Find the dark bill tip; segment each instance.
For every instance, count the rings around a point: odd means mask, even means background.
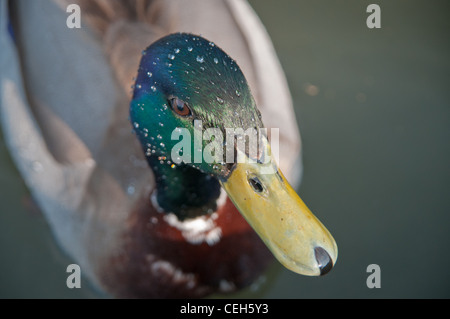
[[[320,276],[322,276],[328,273],[333,267],[333,263],[331,258],[327,252],[326,251],[326,250],[321,247],[317,247],[315,248],[314,249],[315,257],[319,267],[320,271]]]

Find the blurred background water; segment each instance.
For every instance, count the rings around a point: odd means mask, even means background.
[[[450,224],[450,78],[449,3],[444,1],[365,1],[357,0],[337,1],[289,1],[251,0],[251,4],[259,15],[271,36],[288,79],[303,140],[304,178],[298,193],[332,233],[339,246],[338,262],[332,272],[321,278],[298,276],[275,263],[258,289],[249,289],[230,297],[299,298],[450,298],[450,275],[444,268],[449,264]],[[81,289],[69,290],[66,286],[66,266],[73,262],[62,254],[53,240],[48,226],[36,207],[9,156],[3,139],[0,135],[0,298],[87,298],[100,296],[83,281]],[[372,2],[381,6],[381,29],[368,29],[366,25],[366,8]],[[368,264],[378,264],[381,268],[381,289],[369,289],[366,285]]]

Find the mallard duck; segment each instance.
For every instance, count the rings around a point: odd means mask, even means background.
[[[6,27],[8,1],[1,1],[1,117],[5,138],[20,172],[46,217],[59,244],[81,267],[82,273],[99,289],[115,297],[201,297],[216,291],[229,292],[247,286],[259,277],[271,261],[271,253],[290,270],[307,275],[323,275],[331,269],[337,259],[337,247],[331,235],[303,203],[287,181],[296,181],[294,167],[299,167],[300,138],[295,122],[286,82],[267,35],[252,9],[243,1],[188,2],[168,1],[78,1],[85,23],[80,30],[65,29],[67,0],[40,3],[16,1],[11,9],[12,29]],[[171,151],[178,141],[171,138],[174,131],[183,129],[193,134],[213,127],[224,133],[226,128],[264,128],[263,122],[269,127],[280,128],[280,167],[272,159],[268,163],[273,172],[265,175],[261,170],[272,156],[267,135],[260,135],[261,146],[254,161],[225,163],[221,160],[193,162],[173,158]],[[233,154],[248,160],[250,151],[236,146]]]

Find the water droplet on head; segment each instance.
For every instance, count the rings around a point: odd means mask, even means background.
[[[170,60],[174,60],[175,59],[175,55],[173,54],[168,54],[168,57]]]
[[[202,56],[197,56],[197,60],[196,58],[197,62],[202,63],[204,62],[204,57]]]
[[[152,75],[152,72],[147,72],[147,76],[150,77],[152,77],[153,73]]]
[[[188,47],[188,51],[191,52],[192,52],[193,48],[192,47]]]
[[[240,91],[238,90],[235,91],[235,92],[238,97],[242,96],[241,95]]]
[[[209,42],[209,44],[212,48],[213,47],[216,45],[212,42]]]
[[[154,92],[156,92],[156,90],[157,90],[155,86],[151,86],[151,90]]]
[[[219,64],[217,63],[219,62],[217,58],[214,58],[213,60],[215,64]]]
[[[174,51],[177,55],[180,51],[180,49],[179,48],[175,48]]]
[[[216,97],[216,98],[219,103],[220,104],[224,104],[224,100],[221,98],[220,97]]]

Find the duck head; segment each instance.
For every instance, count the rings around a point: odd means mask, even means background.
[[[149,164],[155,175],[156,188],[153,194],[153,202],[161,211],[175,214],[180,221],[214,212],[217,208],[217,201],[223,189],[239,211],[260,237],[273,254],[286,268],[303,275],[323,275],[333,267],[337,258],[337,246],[329,232],[311,212],[288,183],[276,164],[257,106],[244,76],[236,62],[215,44],[201,37],[190,34],[179,33],[167,36],[157,41],[144,50],[137,76],[130,108],[130,117],[133,127],[146,155]],[[240,143],[246,140],[250,143]]]

